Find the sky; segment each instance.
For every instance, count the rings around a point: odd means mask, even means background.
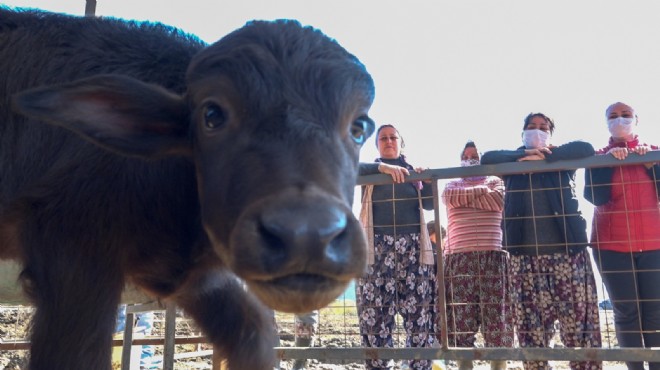
[[[660,7],[655,1],[622,2],[611,0],[558,0],[546,1],[524,0],[425,0],[239,0],[227,1],[97,0],[96,14],[100,16],[162,22],[179,28],[211,43],[253,19],[294,19],[323,31],[360,59],[376,82],[376,98],[370,114],[377,124],[395,124],[406,142],[405,153],[412,164],[419,167],[438,168],[459,166],[459,154],[466,140],[474,140],[480,151],[516,148],[521,145],[520,136],[524,117],[531,112],[541,112],[555,119],[556,129],[552,142],[557,145],[576,139],[591,142],[597,149],[606,145],[608,137],[604,111],[613,102],[622,101],[636,108],[640,121],[637,132],[646,143],[660,144],[660,25],[656,18]],[[11,0],[0,3],[12,7],[28,7],[78,15],[84,15],[85,0]],[[372,161],[378,154],[372,137],[362,150],[361,161]],[[589,220],[591,212],[583,201],[583,210]]]
[[[603,110],[611,103],[622,100],[636,108],[640,119],[639,132],[645,142],[660,143],[660,103],[660,23],[656,20],[660,6],[653,1],[620,2],[611,0],[555,0],[551,1],[513,0],[490,1],[462,0],[395,1],[391,0],[249,0],[223,1],[193,0],[165,2],[161,0],[98,0],[96,15],[128,19],[157,21],[178,27],[210,43],[253,19],[291,18],[318,28],[337,41],[362,61],[375,80],[377,96],[370,114],[377,124],[391,123],[397,126],[406,143],[405,153],[414,166],[438,168],[459,166],[459,151],[468,139],[474,140],[481,151],[519,147],[523,119],[529,112],[543,112],[554,119],[557,127],[552,143],[558,144],[577,139],[589,141],[597,148],[605,145],[608,137]],[[85,0],[9,0],[1,4],[16,7],[30,7],[79,15],[84,15]],[[360,160],[372,161],[378,154],[372,137],[365,145]]]

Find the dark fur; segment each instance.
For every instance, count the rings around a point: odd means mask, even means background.
[[[109,369],[111,335],[122,288],[129,281],[161,299],[173,300],[193,317],[234,369],[269,369],[274,364],[272,320],[264,306],[235,277],[240,277],[260,300],[273,309],[303,312],[325,305],[342,292],[348,281],[364,271],[365,255],[363,237],[351,210],[360,141],[372,133],[374,125],[366,116],[373,97],[373,82],[358,60],[320,32],[291,21],[252,22],[210,46],[164,25],[0,9],[0,257],[18,259],[24,266],[20,281],[37,308],[33,321],[31,369]],[[208,128],[207,121],[221,126]]]

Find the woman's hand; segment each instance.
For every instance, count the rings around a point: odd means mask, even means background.
[[[646,145],[641,145],[631,149],[619,147],[612,148],[606,153],[612,155],[615,159],[621,160],[625,159],[629,153],[635,153],[639,155],[644,155],[652,149]],[[652,162],[650,163],[644,163],[645,167],[649,169],[656,163]]]
[[[644,155],[650,151],[652,149],[648,146],[646,145],[642,145],[634,148],[631,152],[633,152],[639,155]]]
[[[610,154],[615,158],[619,160],[623,160],[627,157],[629,152],[628,148],[619,147],[615,147],[610,149],[606,154]]]
[[[518,159],[517,161],[543,160],[545,159],[546,154],[552,154],[550,147],[542,147],[544,148],[529,149],[525,149],[525,156]]]
[[[405,177],[410,175],[409,171],[405,168],[400,166],[385,164],[387,163],[380,163],[378,167],[379,172],[390,175],[395,183],[402,183],[405,181]]]
[[[642,145],[635,147],[635,148],[631,151],[639,155],[644,155],[650,151],[651,149],[652,148],[646,145]],[[654,162],[650,162],[652,163],[644,163],[645,167],[648,169],[652,168],[656,163]]]
[[[416,167],[415,170],[416,173],[421,173],[429,169],[429,168]],[[430,184],[432,182],[429,178],[429,180],[423,180],[424,183]]]

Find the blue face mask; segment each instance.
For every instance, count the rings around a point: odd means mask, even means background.
[[[461,167],[468,167],[478,165],[480,164],[480,160],[478,159],[473,158],[471,159],[461,160]]]

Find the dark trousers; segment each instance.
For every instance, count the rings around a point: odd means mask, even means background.
[[[614,318],[618,341],[620,347],[660,347],[660,250],[632,253],[594,250],[594,257],[613,306]],[[643,362],[626,362],[629,370],[643,370]],[[649,363],[649,370],[660,370],[660,363]]]

